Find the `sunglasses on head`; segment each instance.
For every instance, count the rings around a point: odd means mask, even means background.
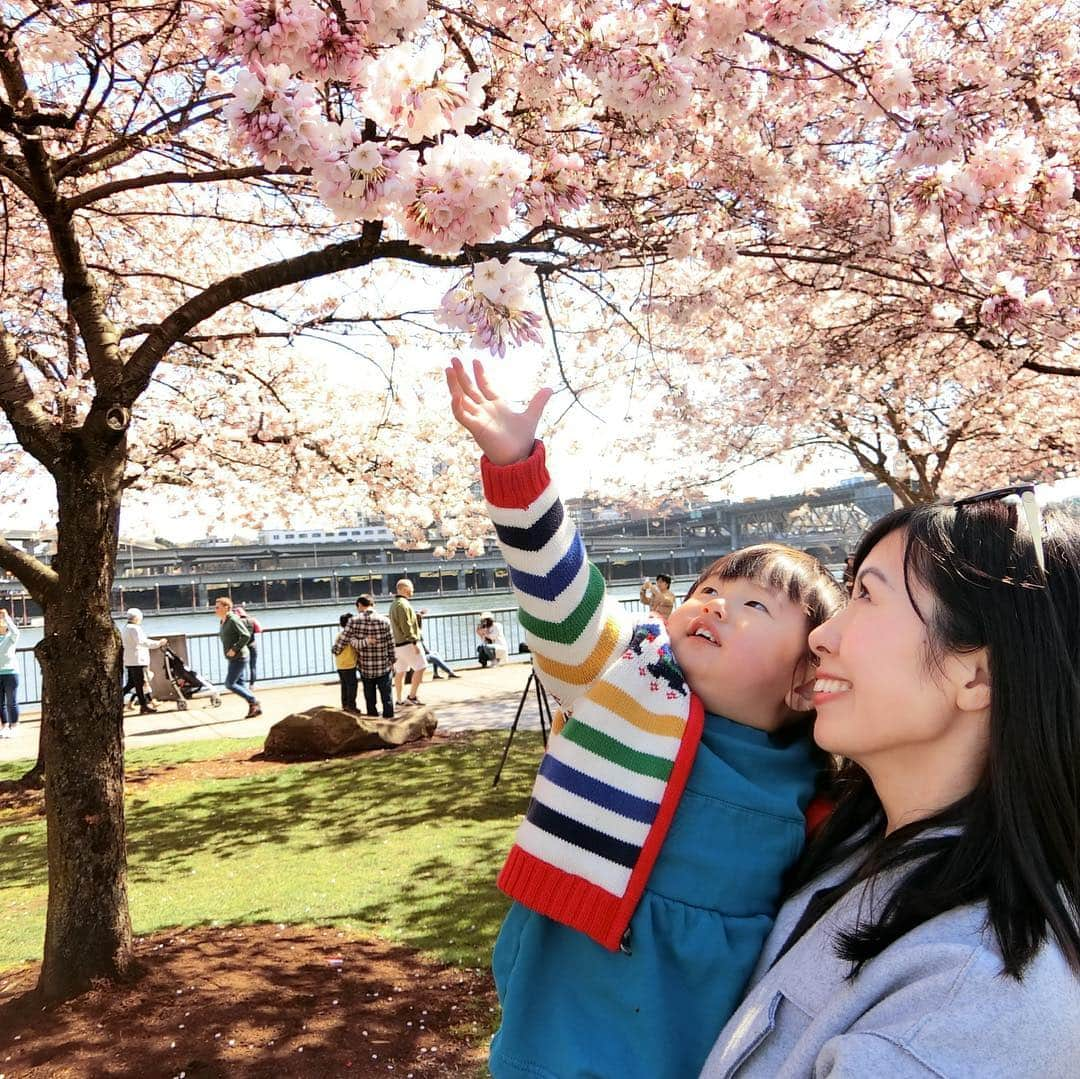
[[[954,500],[953,505],[956,509],[985,502],[1001,501],[1017,505],[1018,509],[1017,517],[1025,520],[1032,540],[1036,560],[1042,572],[1046,571],[1044,550],[1042,513],[1036,497],[1035,485],[1031,483],[1024,483],[979,493]]]

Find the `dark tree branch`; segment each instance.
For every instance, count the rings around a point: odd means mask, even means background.
[[[192,184],[209,183],[227,180],[240,180],[269,175],[269,171],[263,165],[220,169],[203,173],[163,172],[106,183],[65,200],[66,208],[72,212],[121,192],[154,186],[173,184]]]
[[[517,242],[479,244],[466,248],[456,256],[434,255],[407,241],[380,241],[382,222],[367,222],[360,237],[274,263],[251,269],[216,282],[183,304],[148,333],[146,338],[132,354],[125,367],[119,399],[130,407],[148,385],[155,367],[169,349],[183,338],[198,324],[235,302],[260,293],[388,259],[447,269],[470,266],[478,261],[528,253],[549,255],[554,251],[551,243],[525,244]]]
[[[58,586],[58,576],[54,570],[46,566],[33,556],[9,543],[6,539],[0,537],[0,568],[14,575],[23,585],[34,600],[44,608],[53,600]]]
[[[11,425],[20,445],[45,467],[52,470],[59,451],[58,434],[50,419],[37,402],[19,360],[16,339],[5,329],[0,329],[0,406]]]

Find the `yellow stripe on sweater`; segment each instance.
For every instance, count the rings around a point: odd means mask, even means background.
[[[684,732],[686,721],[684,716],[663,715],[651,712],[631,696],[610,683],[601,681],[592,687],[586,696],[586,700],[620,716],[634,726],[647,733],[679,739]]]
[[[586,659],[580,664],[565,664],[544,656],[538,652],[534,653],[534,661],[542,672],[566,684],[573,685],[585,685],[597,679],[610,663],[618,642],[619,632],[618,623],[609,617],[605,622],[596,644]]]

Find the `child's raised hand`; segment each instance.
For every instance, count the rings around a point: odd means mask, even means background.
[[[445,372],[451,395],[452,414],[472,435],[483,453],[494,465],[505,465],[526,459],[532,451],[539,419],[553,391],[547,387],[538,391],[523,412],[514,412],[492,389],[485,376],[482,364],[474,360],[475,383],[466,371],[460,359],[454,357]]]

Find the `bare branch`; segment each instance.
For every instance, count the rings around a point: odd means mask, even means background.
[[[58,588],[58,576],[55,571],[45,565],[36,558],[0,537],[0,568],[12,574],[21,582],[33,599],[44,608],[52,601]]]
[[[50,419],[37,402],[19,360],[16,339],[5,329],[0,329],[0,406],[11,425],[20,444],[38,461],[51,470],[59,452],[58,435]]]
[[[209,183],[227,180],[242,180],[269,174],[269,170],[261,165],[221,169],[202,173],[163,172],[125,179],[103,184],[65,200],[68,211],[74,211],[121,192],[148,187],[175,184],[190,184]]]
[[[366,222],[360,237],[240,273],[218,281],[184,303],[149,332],[127,362],[119,399],[130,406],[146,388],[156,365],[170,348],[201,322],[235,302],[257,294],[337,272],[360,267],[382,259],[392,259],[441,268],[465,267],[482,260],[526,253],[551,253],[551,244],[493,243],[474,245],[453,256],[434,255],[407,241],[380,241],[382,222]]]

